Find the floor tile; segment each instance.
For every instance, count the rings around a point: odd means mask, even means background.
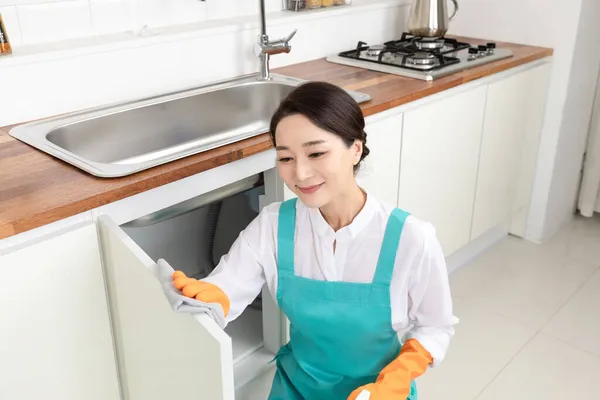
[[[509,236],[480,255],[471,262],[451,274],[450,279],[453,293],[457,295],[467,297],[478,290],[483,286],[497,280],[498,276],[515,269],[517,273],[523,270],[521,266],[525,265],[532,270],[537,267],[546,270],[549,266],[560,267],[567,254],[567,249],[570,238],[569,232],[565,230],[554,237],[545,244],[535,244],[515,237]]]
[[[555,338],[560,339],[576,347],[600,356],[600,269],[587,284],[576,294],[572,298],[549,323],[542,331]]]
[[[597,400],[600,392],[600,358],[584,352],[543,334],[539,334],[522,351],[482,393],[476,400],[530,400],[534,399],[553,400]]]
[[[475,287],[468,293],[459,293],[461,297],[495,311],[512,320],[536,330],[541,329],[582,286],[592,275],[597,268],[580,260],[568,259],[561,264],[514,263],[510,264],[507,256],[507,265],[497,266],[494,271],[489,270],[489,278]]]
[[[568,246],[568,256],[582,260],[593,264],[600,268],[600,215],[592,218],[577,217],[569,227],[570,239]]]
[[[446,358],[438,367],[431,369],[418,380],[419,399],[424,400],[472,400],[479,393],[524,346],[536,332],[513,322],[491,311],[486,310],[461,298],[454,296],[455,313],[460,319]]]

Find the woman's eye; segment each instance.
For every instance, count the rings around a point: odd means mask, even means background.
[[[308,156],[311,158],[318,158],[325,154],[324,152],[320,152],[318,153],[312,153]]]
[[[279,159],[280,162],[285,163],[289,162],[293,159],[290,157],[283,157]]]

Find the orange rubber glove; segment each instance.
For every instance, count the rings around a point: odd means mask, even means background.
[[[376,382],[360,387],[351,393],[348,400],[355,400],[363,390],[370,392],[370,400],[390,400],[407,399],[410,393],[411,382],[416,378],[422,375],[433,361],[431,355],[421,345],[416,339],[409,339],[404,344],[398,357],[386,366],[379,374]]]
[[[181,290],[183,295],[207,303],[220,303],[224,312],[224,316],[226,317],[230,309],[230,302],[227,295],[218,287],[210,283],[199,281],[196,279],[187,277],[182,271],[175,271],[173,274],[174,285],[177,289]]]

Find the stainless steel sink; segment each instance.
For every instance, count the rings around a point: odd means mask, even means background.
[[[267,132],[271,116],[282,99],[297,86],[306,81],[274,74],[272,81],[259,81],[254,74],[191,89],[134,101],[107,106],[24,124],[10,130],[10,135],[93,175],[106,178],[124,176],[181,158]],[[359,92],[349,91],[358,103],[370,100],[370,96]]]

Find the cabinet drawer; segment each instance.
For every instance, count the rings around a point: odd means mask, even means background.
[[[199,279],[208,275],[239,234],[257,216],[264,194],[264,181],[261,174],[198,197],[119,226],[107,216],[100,216],[98,220],[102,237],[109,295],[122,383],[128,398],[135,400],[160,399],[184,396],[188,398],[234,399],[234,392],[268,369],[269,363],[282,343],[281,331],[281,314],[267,290],[235,320],[223,330],[207,315],[195,316],[173,312],[153,271],[159,258],[163,258],[175,268]]]

